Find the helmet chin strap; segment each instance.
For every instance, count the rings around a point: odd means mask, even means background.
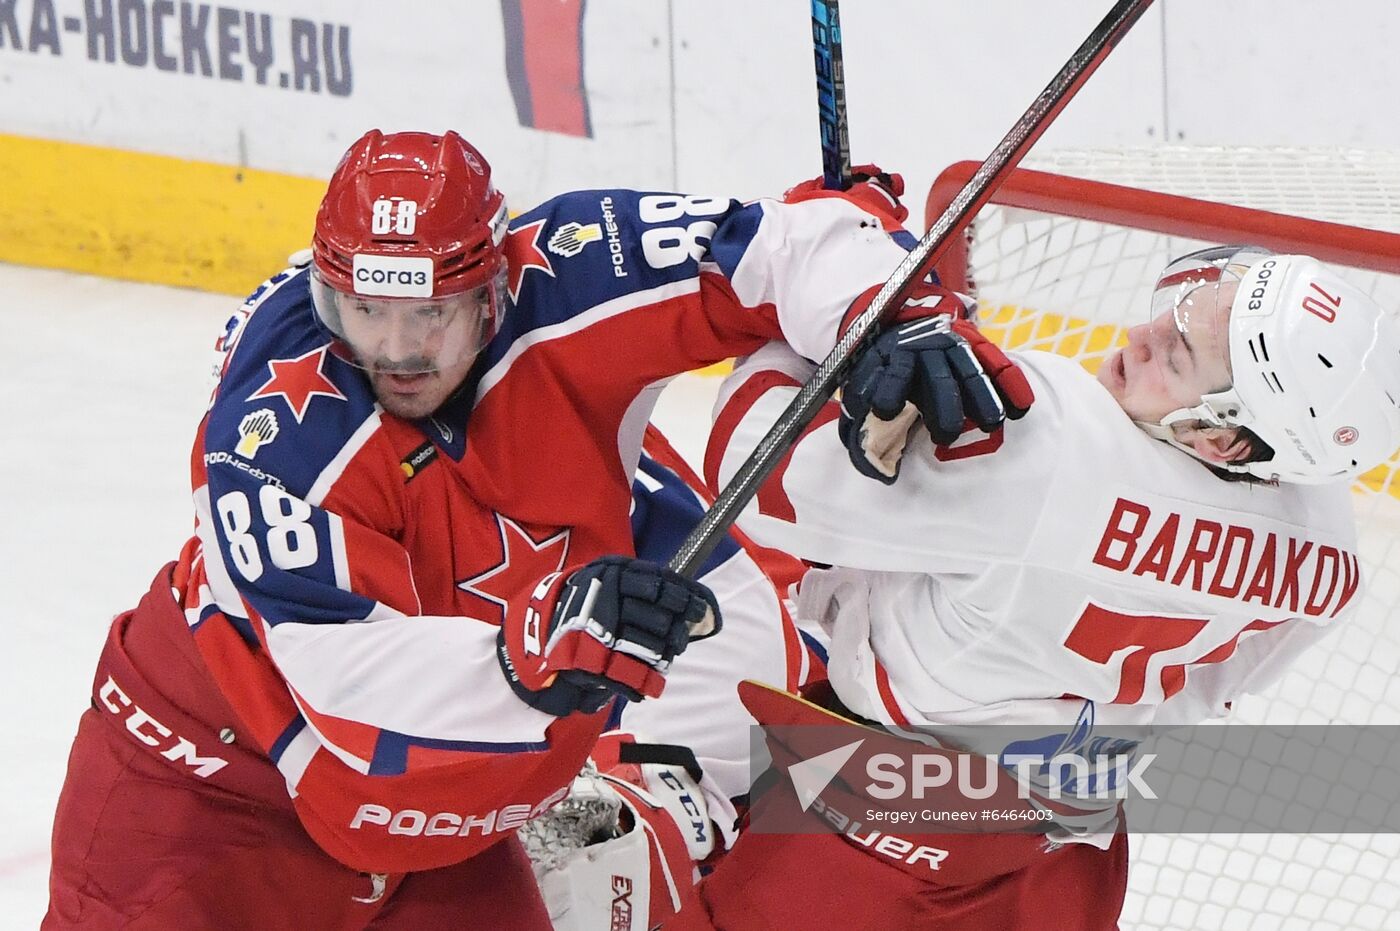
[[[1207,460],[1193,447],[1178,440],[1173,428],[1178,424],[1202,422],[1213,428],[1228,428],[1247,425],[1255,419],[1232,387],[1221,391],[1203,395],[1201,403],[1192,407],[1179,408],[1165,415],[1156,423],[1134,420],[1135,424],[1150,436],[1183,451],[1212,467],[1238,473],[1250,472],[1248,464],[1237,464]]]

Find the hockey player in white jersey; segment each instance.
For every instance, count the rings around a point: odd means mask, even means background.
[[[1169,265],[1157,284],[1152,313],[1091,377],[1075,361],[1039,351],[1014,354],[1039,400],[1033,414],[990,437],[975,432],[939,448],[882,394],[889,384],[919,379],[927,321],[887,331],[858,359],[839,412],[806,435],[738,524],[757,541],[819,564],[800,583],[798,617],[820,622],[830,634],[830,691],[814,698],[846,716],[914,730],[983,723],[1066,724],[1090,715],[1101,724],[1188,724],[1224,714],[1233,696],[1263,688],[1305,649],[1345,621],[1362,585],[1347,481],[1387,459],[1400,444],[1400,341],[1395,320],[1361,292],[1309,257],[1223,246],[1195,253]],[[1046,846],[1030,835],[1005,835],[1003,848],[959,848],[969,835],[935,835],[948,854],[939,867],[907,866],[837,834],[746,834],[701,888],[718,928],[1047,928],[1044,909],[1054,908],[1054,928],[1115,928],[1126,885],[1127,835],[1065,836]],[[705,478],[721,485],[730,478],[812,369],[785,349],[770,345],[738,366],[721,393]],[[847,456],[879,482],[852,474]]]

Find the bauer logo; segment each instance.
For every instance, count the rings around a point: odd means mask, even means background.
[[[431,297],[433,293],[433,261],[428,257],[402,257],[355,254],[353,262],[353,275],[355,292],[362,295],[392,297]]]

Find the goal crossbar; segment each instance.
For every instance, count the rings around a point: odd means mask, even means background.
[[[1246,241],[1282,253],[1302,252],[1326,262],[1400,275],[1400,234],[1288,215],[1019,167],[991,196],[990,203],[1189,238],[1227,243]],[[925,206],[925,218],[938,217],[977,169],[980,163],[962,160],[946,168],[932,184]],[[944,286],[967,292],[968,245],[965,237],[956,240],[935,267]]]

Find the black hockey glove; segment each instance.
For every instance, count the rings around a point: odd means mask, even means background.
[[[971,425],[991,434],[1008,418],[1023,417],[1035,398],[1023,373],[968,320],[946,313],[901,321],[882,333],[858,356],[843,387],[839,431],[853,464],[863,474],[889,485],[895,481],[912,420],[921,418],[936,445],[951,445]],[[912,308],[907,306],[900,316],[905,317]]]
[[[538,589],[520,623],[512,624],[510,614],[498,637],[498,655],[509,682],[521,698],[536,708],[560,716],[579,711],[592,714],[618,694],[632,701],[661,695],[672,660],[684,651],[691,640],[711,636],[721,629],[720,611],[714,596],[707,587],[651,562],[619,556],[605,556],[582,567],[563,580]]]

